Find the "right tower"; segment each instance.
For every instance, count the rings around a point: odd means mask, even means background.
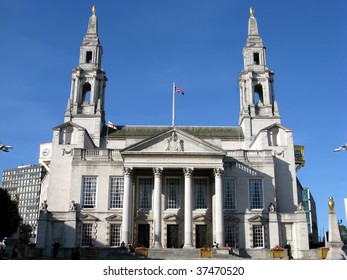
[[[263,43],[258,31],[257,21],[254,15],[254,9],[250,7],[250,16],[248,24],[248,35],[246,45],[243,49],[244,68],[241,72],[239,80],[240,96],[240,113],[239,124],[243,129],[245,135],[246,145],[251,142],[260,130],[275,123],[280,124],[280,117],[277,104],[274,93],[274,73],[267,67],[266,60],[266,48]]]

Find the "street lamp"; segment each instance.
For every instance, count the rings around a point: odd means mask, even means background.
[[[334,152],[338,152],[343,150],[347,150],[347,143],[343,145],[338,148],[334,149]]]
[[[10,149],[14,148],[11,146],[7,146],[0,142],[0,150],[4,152],[9,152],[9,148]]]

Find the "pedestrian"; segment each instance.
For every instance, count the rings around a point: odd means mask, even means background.
[[[287,243],[285,246],[285,247],[287,250],[288,259],[290,260],[294,259],[293,258],[291,250],[291,246],[290,243]]]
[[[18,256],[20,252],[19,252],[17,244],[15,244],[12,251],[11,259],[16,259]]]
[[[71,259],[74,260],[79,260],[80,258],[80,251],[78,246],[77,248],[73,248],[71,254]]]
[[[60,244],[57,242],[55,242],[53,246],[53,258],[56,258],[59,252]]]

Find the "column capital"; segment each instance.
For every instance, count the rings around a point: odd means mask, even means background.
[[[193,168],[183,168],[184,176],[187,177],[191,177],[193,173]]]
[[[159,177],[160,178],[162,176],[163,168],[159,167],[154,167],[153,169],[153,173],[155,177]]]
[[[224,173],[224,169],[222,168],[214,168],[213,173],[214,171],[214,176],[217,177],[221,177],[223,174]]]
[[[127,176],[131,177],[133,173],[133,169],[129,167],[124,167],[123,170],[125,176]]]

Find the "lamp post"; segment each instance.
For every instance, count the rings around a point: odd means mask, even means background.
[[[347,150],[347,143],[343,144],[345,145],[342,145],[338,148],[334,149],[334,152],[338,152],[343,150]]]
[[[9,149],[12,149],[14,147],[5,145],[4,144],[0,142],[0,150],[4,152],[9,152]]]

